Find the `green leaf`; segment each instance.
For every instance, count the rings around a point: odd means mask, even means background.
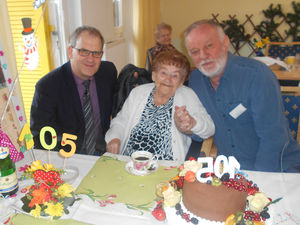
[[[105,162],[108,160],[117,160],[117,161],[119,160],[110,156],[103,156],[102,155],[101,160]]]
[[[281,199],[282,201],[282,197],[281,197],[279,198],[278,198],[271,202],[270,204],[274,204],[280,201]]]
[[[64,212],[65,214],[69,214],[69,210],[66,208],[64,208]]]
[[[71,206],[74,204],[75,200],[73,197],[66,197],[63,204],[64,208],[68,208],[66,207]]]

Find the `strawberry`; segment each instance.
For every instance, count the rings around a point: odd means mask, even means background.
[[[195,158],[191,156],[190,158],[189,156],[189,160],[192,161],[197,161],[196,158]]]
[[[250,187],[249,189],[248,187],[248,195],[252,195],[256,193],[257,191],[254,187]]]
[[[183,188],[184,178],[182,175],[177,181],[176,179],[176,184],[178,188]]]
[[[158,202],[157,200],[157,204],[155,208],[156,209],[162,208],[162,206],[164,199],[160,199]]]
[[[163,208],[156,208],[152,211],[152,215],[158,220],[161,221],[165,220],[166,214],[165,216],[165,212]]]

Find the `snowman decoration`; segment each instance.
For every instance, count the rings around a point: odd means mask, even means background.
[[[33,5],[34,7],[34,9],[38,9],[45,1],[46,0],[35,0]]]
[[[22,18],[22,22],[24,29],[24,31],[22,31],[24,48],[24,62],[28,69],[31,70],[35,70],[39,63],[39,61],[38,44],[35,40],[34,30],[32,29],[31,22],[31,18]]]

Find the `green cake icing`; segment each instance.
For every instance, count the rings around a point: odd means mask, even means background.
[[[39,219],[35,218],[29,215],[22,214],[18,214],[13,216],[11,221],[13,225],[32,225],[36,224],[41,225],[87,225],[89,224],[69,219],[59,220],[41,219],[43,218]]]
[[[122,203],[126,204],[129,208],[145,210],[150,210],[154,203],[157,196],[155,195],[156,185],[161,182],[168,180],[175,176],[178,172],[177,168],[165,170],[166,167],[160,166],[156,172],[146,176],[136,176],[128,173],[125,168],[126,162],[107,156],[100,157],[94,166],[78,187],[75,194],[88,194],[93,200],[106,199],[108,196],[115,195],[114,202]]]

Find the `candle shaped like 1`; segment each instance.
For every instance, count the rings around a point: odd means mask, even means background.
[[[25,139],[25,146],[27,150],[32,148],[34,145],[33,135],[32,134],[28,123],[25,123],[19,136],[18,140],[21,142]]]

